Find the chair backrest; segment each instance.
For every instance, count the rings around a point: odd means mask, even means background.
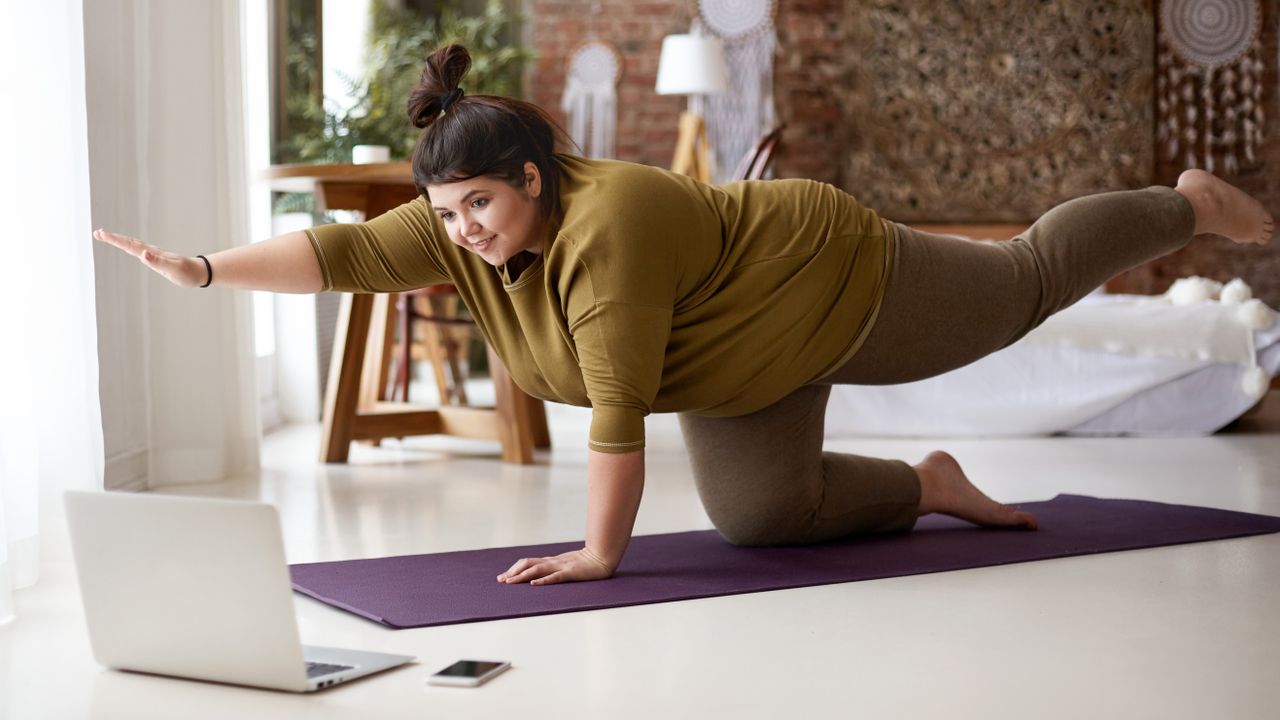
[[[752,180],[762,178],[780,141],[785,124],[780,124],[765,134],[758,140],[753,149],[742,158],[729,180]]]

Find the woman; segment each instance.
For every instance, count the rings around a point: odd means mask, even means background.
[[[974,487],[951,455],[934,451],[916,465],[821,451],[824,409],[832,383],[879,384],[914,381],[955,369],[1005,347],[1115,274],[1181,247],[1198,233],[1217,233],[1243,243],[1266,243],[1275,224],[1262,205],[1207,172],[1187,171],[1177,185],[1075,199],[1049,212],[1020,237],[1006,243],[982,243],[932,236],[884,220],[832,186],[804,180],[734,183],[718,189],[655,168],[555,153],[560,132],[537,107],[503,97],[467,96],[459,85],[471,62],[464,48],[450,45],[431,55],[409,103],[409,117],[423,130],[411,162],[421,198],[363,224],[325,226],[194,259],[100,230],[94,237],[127,251],[178,286],[219,286],[281,292],[391,292],[451,282],[519,386],[535,397],[592,407],[588,471],[588,521],[584,548],[555,557],[522,559],[497,576],[498,582],[543,584],[610,578],[627,548],[644,483],[643,420],[649,412],[678,412],[703,506],[725,539],[743,545],[808,544],[861,533],[910,529],[919,515],[938,511],[985,526],[1035,529],[1035,517],[994,502]]]

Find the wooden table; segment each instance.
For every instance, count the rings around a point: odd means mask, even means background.
[[[496,407],[444,406],[434,408],[383,400],[395,323],[394,294],[343,293],[329,372],[322,424],[321,462],[346,463],[351,441],[431,434],[442,434],[500,442],[505,463],[532,464],[534,447],[550,447],[544,404],[526,394],[515,385],[498,356],[489,348],[490,373],[495,386]],[[408,162],[357,165],[278,165],[262,171],[260,177],[269,181],[271,189],[284,192],[314,192],[317,210],[353,210],[370,219],[418,197]]]

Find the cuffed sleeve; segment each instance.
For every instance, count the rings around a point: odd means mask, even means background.
[[[609,453],[623,453],[643,449],[645,445],[644,420],[646,413],[633,407],[597,404],[593,408],[588,447],[595,451]]]
[[[435,242],[445,238],[444,229],[420,197],[364,223],[327,225],[311,228],[306,231],[321,268],[325,291],[350,292],[395,292],[451,282],[435,249]]]
[[[585,387],[593,409],[593,415],[588,445],[592,450],[617,453],[634,451],[644,447],[644,417],[648,415],[660,386],[667,342],[671,327],[671,309],[616,302],[598,302],[593,304],[571,328]]]

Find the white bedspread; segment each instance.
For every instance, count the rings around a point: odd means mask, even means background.
[[[1211,302],[1192,306],[1174,306],[1142,296],[1094,295],[1061,312],[1014,345],[964,368],[925,381],[893,386],[834,386],[826,418],[826,435],[939,436],[1011,436],[1062,433],[1092,435],[1201,435],[1216,431],[1255,405],[1259,372],[1270,378],[1280,372],[1280,322],[1258,331],[1237,321],[1238,305],[1226,306]]]

